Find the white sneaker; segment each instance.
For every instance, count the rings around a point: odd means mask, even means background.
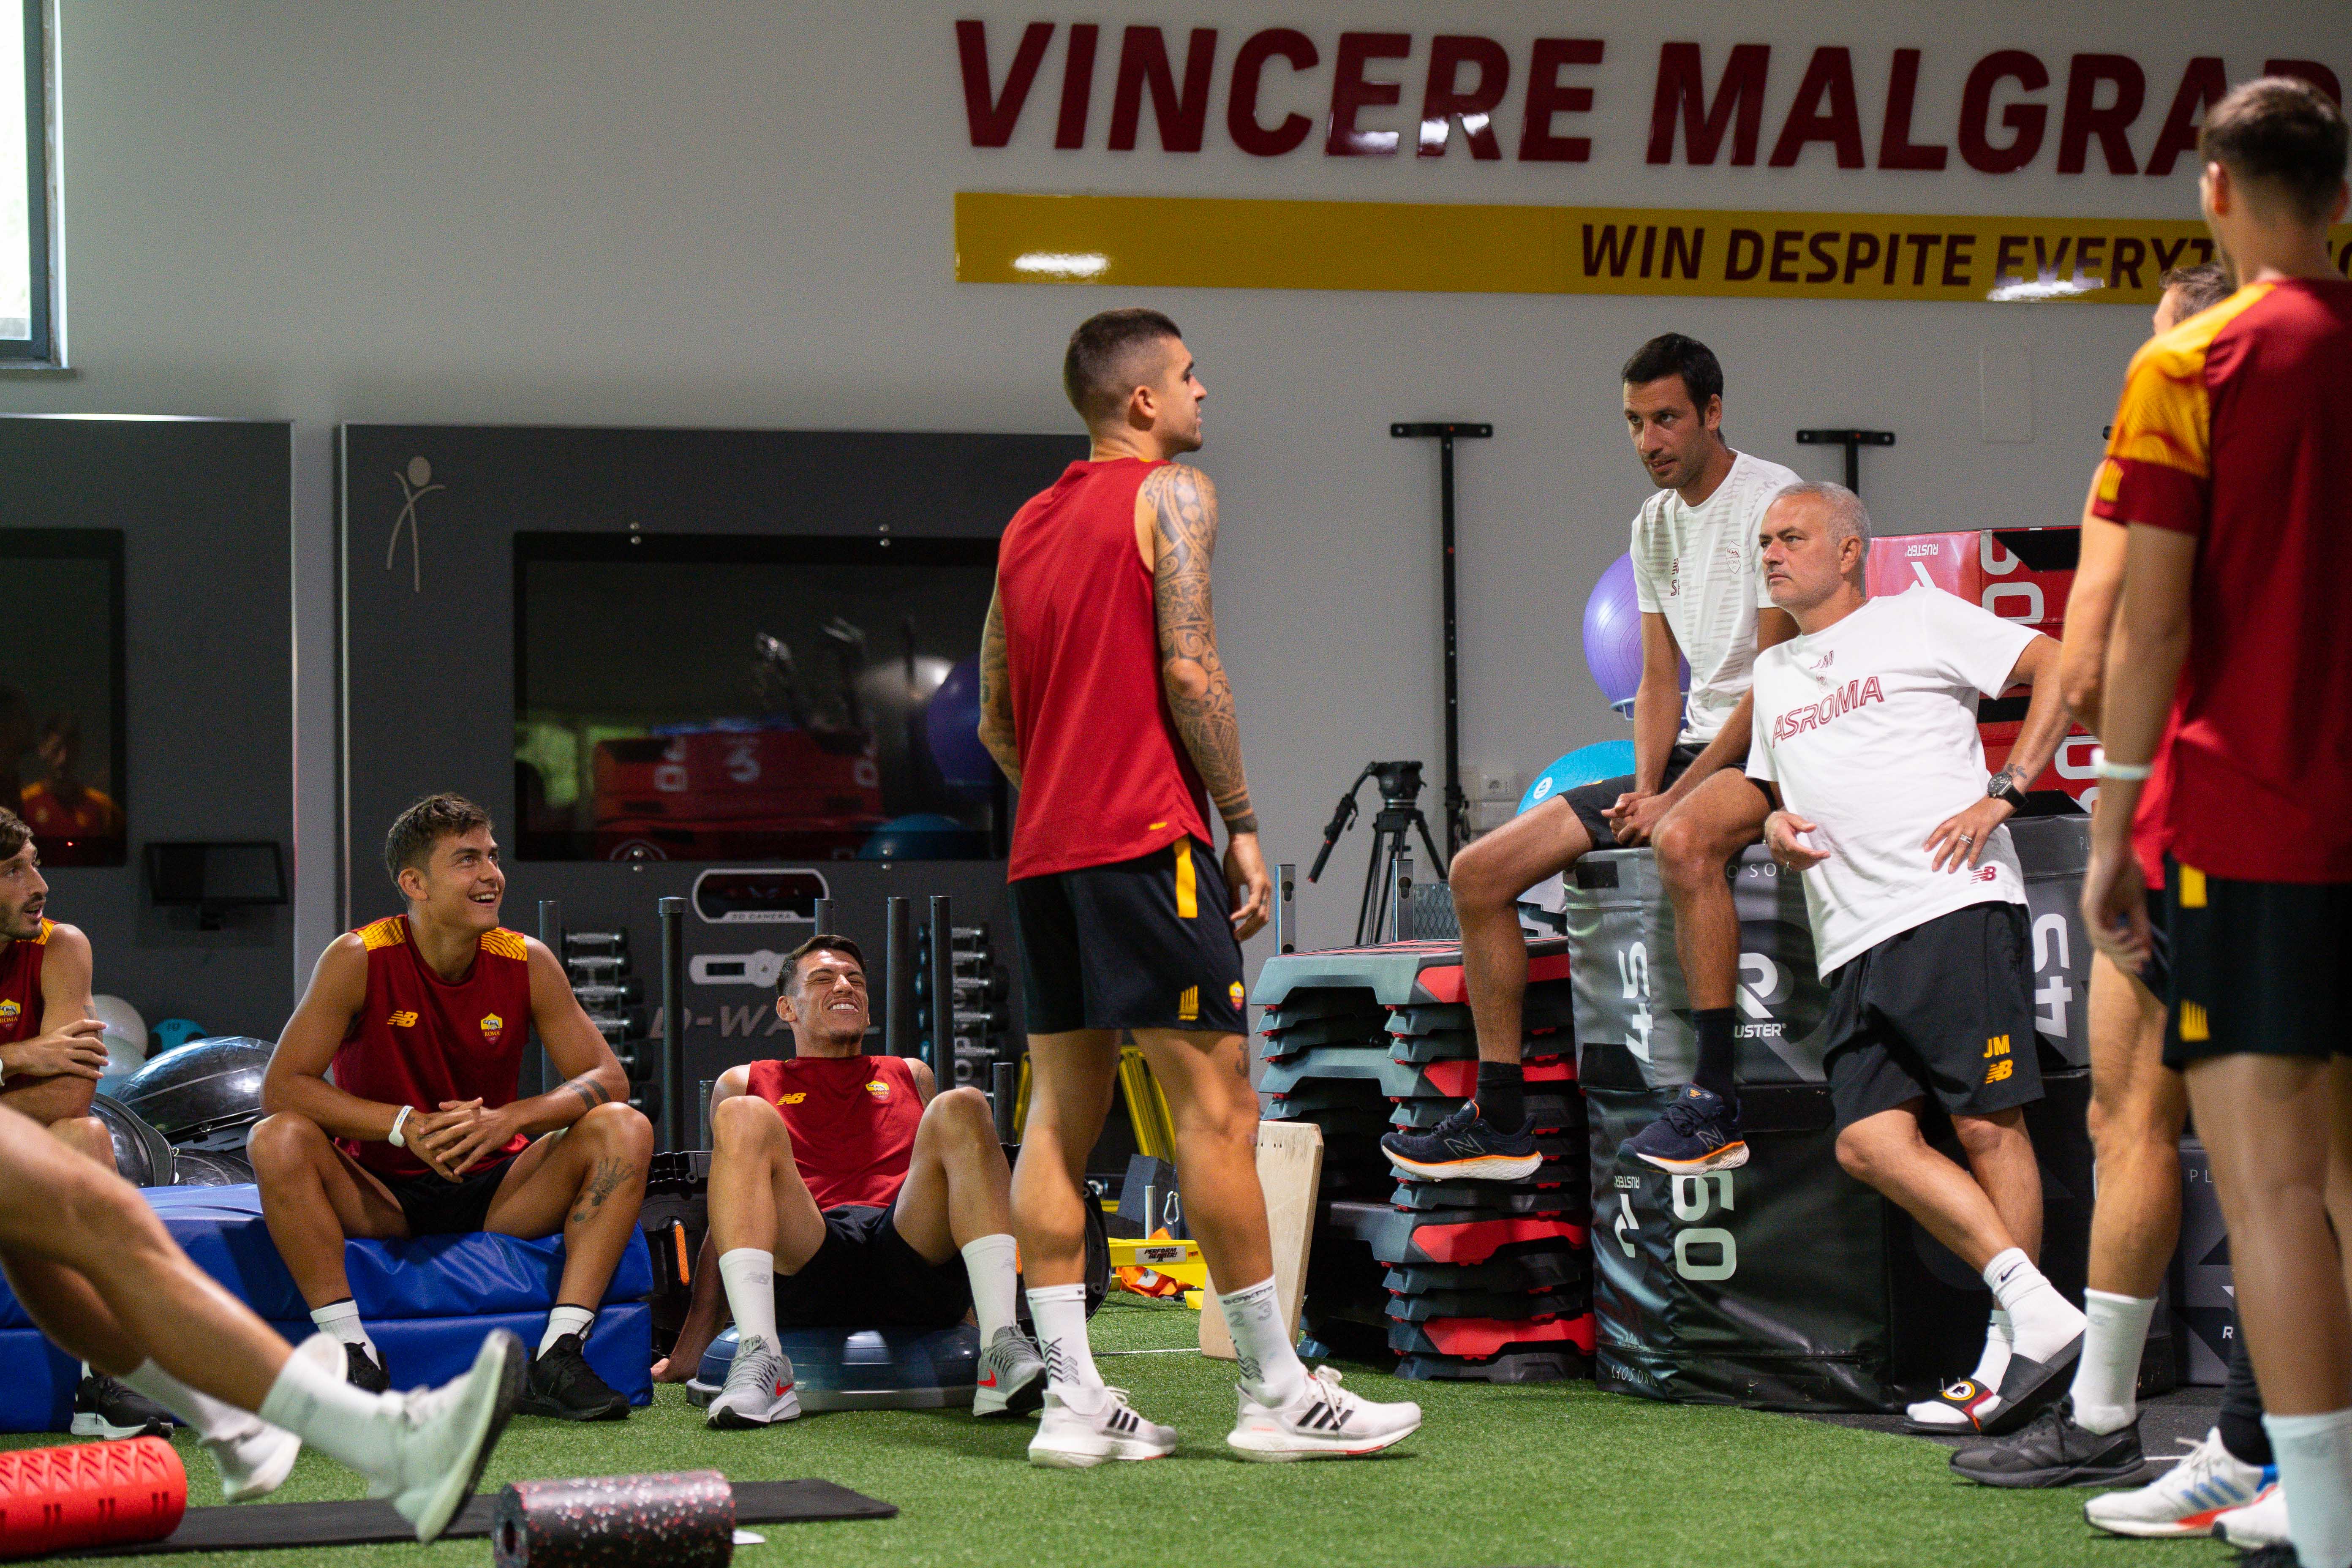
[[[396,1436],[393,1474],[371,1477],[370,1497],[390,1498],[395,1510],[413,1525],[418,1541],[428,1542],[437,1538],[473,1492],[488,1457],[522,1392],[529,1357],[520,1341],[510,1332],[499,1329],[487,1335],[467,1374],[438,1388],[378,1395],[404,1427]]]
[[[1147,1422],[1129,1405],[1127,1391],[1108,1386],[1087,1391],[1068,1386],[1046,1389],[1038,1429],[1027,1447],[1031,1463],[1046,1468],[1083,1468],[1097,1466],[1107,1460],[1146,1460],[1164,1457],[1174,1450],[1179,1436],[1175,1429]],[[1089,1411],[1072,1402],[1072,1395],[1082,1397],[1091,1393],[1097,1406]]]
[[[1422,1423],[1422,1411],[1415,1402],[1375,1403],[1356,1396],[1340,1387],[1340,1373],[1328,1366],[1316,1369],[1297,1395],[1278,1409],[1266,1407],[1241,1389],[1237,1424],[1226,1440],[1242,1458],[1268,1462],[1322,1458],[1356,1457],[1381,1451],[1414,1432]]]
[[[2286,1499],[2282,1487],[2273,1480],[2249,1505],[2224,1512],[2215,1519],[2211,1533],[2234,1546],[2249,1552],[2289,1541],[2289,1525]]]
[[[2140,1538],[2165,1538],[2212,1535],[2215,1518],[2225,1511],[2242,1509],[2255,1499],[2266,1479],[2263,1468],[2243,1464],[2226,1451],[2216,1428],[2157,1480],[2135,1489],[2101,1494],[2086,1500],[2084,1512],[2089,1524],[2112,1533]]]
[[[233,1428],[202,1437],[199,1441],[211,1456],[220,1477],[225,1502],[236,1503],[270,1494],[286,1479],[302,1447],[299,1436],[251,1415]],[[330,1335],[318,1332],[294,1348],[293,1354],[334,1375],[341,1375],[346,1361],[341,1342]]]
[[[1023,1415],[1041,1406],[1047,1379],[1046,1366],[1035,1344],[1014,1325],[1001,1328],[980,1359],[981,1375],[976,1384],[972,1412],[976,1418],[1003,1414]]]
[[[749,1429],[796,1419],[801,1413],[791,1360],[756,1333],[740,1342],[721,1391],[709,1405],[705,1425],[711,1429]]]

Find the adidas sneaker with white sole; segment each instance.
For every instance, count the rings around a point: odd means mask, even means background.
[[[441,1387],[374,1396],[393,1406],[404,1427],[396,1437],[391,1472],[371,1477],[370,1497],[390,1499],[395,1510],[410,1522],[421,1543],[436,1540],[474,1491],[487,1460],[521,1394],[529,1358],[520,1342],[510,1332],[499,1329],[487,1335],[467,1374]]]
[[[2248,1552],[2289,1542],[2289,1519],[2285,1496],[2282,1488],[2273,1480],[2247,1506],[2223,1512],[2214,1520],[2211,1534]]]
[[[2088,1523],[2110,1533],[2140,1538],[2200,1537],[2212,1535],[2217,1517],[2252,1503],[2273,1474],[2262,1467],[2244,1464],[2227,1452],[2216,1428],[2157,1480],[2135,1489],[2104,1493],[2087,1500],[2084,1509]]]
[[[1337,1370],[1318,1367],[1297,1395],[1278,1408],[1268,1408],[1240,1389],[1238,1422],[1226,1441],[1238,1456],[1255,1461],[1275,1462],[1313,1458],[1361,1457],[1382,1451],[1418,1429],[1423,1417],[1415,1402],[1378,1403],[1365,1400],[1342,1388]]]
[[[199,1440],[213,1459],[220,1479],[225,1502],[236,1503],[268,1495],[286,1480],[303,1445],[299,1436],[248,1414],[244,1419]],[[330,1335],[318,1332],[296,1346],[292,1353],[334,1376],[341,1376],[346,1363],[341,1342]]]
[[[1039,1426],[1027,1448],[1030,1462],[1044,1468],[1088,1468],[1111,1460],[1131,1461],[1161,1458],[1173,1451],[1179,1439],[1177,1430],[1145,1420],[1130,1406],[1127,1391],[1108,1386],[1088,1390],[1066,1385],[1045,1390]],[[1089,1409],[1077,1401],[1091,1395],[1096,1402]]]

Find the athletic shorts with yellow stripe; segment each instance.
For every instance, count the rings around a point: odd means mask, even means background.
[[[1131,860],[1012,881],[1010,895],[1020,954],[1028,1033],[1049,1034],[1081,1029],[1163,1028],[1245,1033],[1242,955],[1230,924],[1231,900],[1211,847],[1188,837]]]
[[[2326,1058],[2352,1053],[2352,884],[2260,882],[2225,879],[2168,858],[2166,920],[2169,929],[2170,989],[2165,1061],[2178,1069],[2203,1058],[2246,1053]]]

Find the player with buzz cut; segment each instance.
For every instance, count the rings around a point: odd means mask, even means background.
[[[2229,1233],[2236,1304],[2261,1389],[2284,1514],[2254,1560],[2329,1568],[2352,1565],[2352,1316],[2338,1241],[2352,1226],[2340,1166],[2352,1130],[2352,652],[2343,585],[2352,575],[2352,500],[2340,471],[2352,442],[2352,290],[2333,254],[2332,229],[2347,214],[2347,123],[2334,99],[2303,80],[2268,77],[2239,86],[2206,113],[2200,134],[2201,213],[2239,289],[2228,300],[2144,345],[2127,371],[2093,508],[2128,531],[2121,606],[2106,658],[2098,797],[2084,896],[2084,921],[2103,952],[2142,973],[2155,947],[2133,829],[2158,767],[2168,771],[2161,810],[2170,1011],[2164,1061],[2181,1070]],[[2245,1520],[2225,1514],[2215,1529],[2237,1541]]]
[[[562,1234],[564,1266],[519,1409],[527,1414],[578,1420],[625,1418],[628,1402],[596,1373],[584,1355],[599,1303],[635,1228],[653,1143],[648,1120],[626,1101],[627,1079],[608,1044],[580,1006],[561,962],[542,944],[498,924],[506,883],[488,813],[464,797],[444,794],[423,797],[402,813],[386,835],[385,866],[407,910],[341,936],[327,949],[268,1065],[262,1090],[267,1115],[247,1138],[266,1223],[318,1326],[344,1343],[351,1381],[365,1388],[388,1388],[390,1376],[353,1301],[343,1258],[347,1237],[394,1238],[486,1231],[529,1238]],[[563,1082],[543,1095],[520,1095],[523,1048],[534,1032]]]
[[[1203,385],[1176,325],[1154,310],[1103,311],[1077,327],[1064,355],[1064,389],[1091,434],[1091,453],[1020,510],[1004,532],[982,647],[982,739],[1020,795],[1008,872],[1024,982],[1033,1085],[1013,1183],[1013,1212],[1034,1326],[1049,1374],[1032,1462],[1071,1468],[1169,1454],[1178,1434],[1144,1419],[1098,1373],[1087,1338],[1083,1173],[1115,1093],[1122,1031],[1130,1031],[1169,1100],[1188,1222],[1216,1281],[1242,1374],[1229,1448],[1244,1458],[1276,1460],[1370,1454],[1395,1444],[1421,1425],[1417,1404],[1367,1402],[1300,1363],[1276,1289],[1265,1204],[1255,1169],[1258,1100],[1249,1080],[1240,942],[1265,925],[1271,893],[1240,750],[1233,689],[1219,653],[1209,586],[1219,523],[1215,489],[1198,469],[1171,459],[1202,447]],[[1229,835],[1222,870],[1212,848],[1208,813],[1213,799]]]

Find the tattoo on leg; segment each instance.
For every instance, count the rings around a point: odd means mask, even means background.
[[[585,1223],[600,1211],[605,1201],[623,1185],[634,1179],[635,1173],[628,1162],[617,1157],[608,1156],[599,1160],[589,1179],[583,1186],[578,1204],[569,1217],[572,1223]]]

